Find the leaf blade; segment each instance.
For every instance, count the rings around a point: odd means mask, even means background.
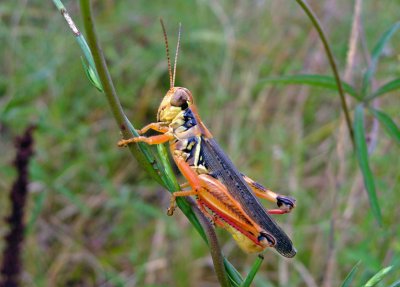
[[[392,271],[393,267],[393,265],[386,267],[382,269],[378,272],[371,278],[370,278],[364,286],[365,287],[372,287],[379,283],[386,275]]]
[[[397,22],[389,28],[381,37],[378,41],[374,48],[373,47],[371,58],[371,62],[368,68],[364,74],[362,85],[361,94],[362,98],[364,98],[367,94],[370,87],[370,83],[373,76],[376,70],[377,64],[378,66],[379,59],[383,52],[384,48],[394,34],[400,27],[400,22]]]
[[[377,197],[373,175],[369,165],[368,152],[364,128],[364,109],[362,105],[358,105],[355,110],[354,128],[357,160],[359,164],[363,177],[365,189],[366,189],[368,196],[372,212],[379,225],[382,226],[382,218],[381,211]]]
[[[380,120],[379,121],[383,126],[388,135],[394,139],[396,143],[400,145],[400,130],[397,126],[395,122],[385,113],[381,111],[371,108],[370,109],[370,110],[376,119]]]
[[[354,278],[355,274],[358,269],[359,266],[361,262],[361,260],[356,263],[348,274],[342,284],[341,287],[350,287],[350,285]]]
[[[368,101],[380,96],[396,90],[400,89],[400,78],[397,78],[385,84],[379,88],[373,93],[369,96],[366,97],[366,101],[367,99]]]
[[[249,287],[254,279],[264,259],[264,257],[260,254],[255,261],[252,266],[249,272],[241,286],[242,287]]]
[[[314,74],[301,74],[299,75],[291,75],[275,77],[268,77],[261,80],[257,85],[258,88],[266,84],[275,84],[273,83],[280,84],[302,84],[312,86],[323,87],[332,90],[336,91],[338,90],[336,81],[333,77],[329,76]],[[342,82],[343,88],[346,93],[355,98],[360,100],[361,99],[358,95],[354,88],[349,84],[343,81]]]

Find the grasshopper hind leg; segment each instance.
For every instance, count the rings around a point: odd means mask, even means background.
[[[295,206],[296,201],[293,197],[281,195],[269,190],[259,183],[248,177],[242,174],[243,178],[253,191],[256,196],[262,198],[266,199],[272,202],[276,203],[279,209],[268,210],[268,213],[273,214],[282,214],[289,213]]]

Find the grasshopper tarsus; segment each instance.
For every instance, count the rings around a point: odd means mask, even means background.
[[[176,197],[173,195],[171,195],[170,202],[170,204],[168,208],[167,209],[167,214],[168,216],[172,216],[174,213],[176,206]]]
[[[127,147],[130,143],[134,143],[135,141],[134,139],[136,138],[129,138],[131,139],[128,139],[124,140],[126,139],[121,140],[117,143],[118,147]]]
[[[175,208],[176,207],[172,208],[170,206],[167,210],[167,215],[169,216],[173,216]]]

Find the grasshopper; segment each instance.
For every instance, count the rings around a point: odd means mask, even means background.
[[[122,147],[132,143],[142,142],[151,145],[169,142],[170,152],[175,163],[187,182],[181,185],[182,190],[173,192],[167,214],[172,215],[175,208],[175,199],[178,197],[195,196],[199,208],[215,225],[228,231],[233,237],[241,249],[248,253],[260,252],[269,247],[275,248],[282,255],[290,258],[296,255],[296,250],[288,236],[274,221],[269,214],[282,214],[290,212],[295,206],[295,199],[274,193],[245,175],[241,174],[215,140],[201,119],[191,93],[188,89],[174,86],[181,30],[180,26],[173,73],[172,72],[166,31],[162,19],[161,22],[166,48],[170,81],[170,88],[164,97],[159,107],[157,115],[157,122],[149,124],[137,131],[140,136],[133,138],[119,141],[118,146]],[[256,197],[264,198],[277,204],[278,209],[266,210]],[[147,137],[143,135],[150,130],[158,131],[160,134]]]

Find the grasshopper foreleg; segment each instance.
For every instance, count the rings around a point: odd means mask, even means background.
[[[143,142],[149,144],[149,145],[160,144],[167,142],[174,137],[173,135],[168,133],[163,133],[165,134],[151,136],[149,137],[141,136],[119,141],[118,144],[119,147],[123,147],[129,145],[127,144],[134,143]]]
[[[275,203],[278,205],[279,209],[276,209],[268,210],[268,213],[273,214],[283,214],[291,212],[291,210],[295,207],[295,203],[296,201],[294,198],[287,196],[277,194],[274,192],[269,190],[257,182],[253,180],[245,175],[241,174],[243,175],[243,179],[247,182],[257,197],[263,198]]]
[[[136,131],[141,135],[145,134],[148,130],[153,130],[164,134],[164,133],[168,132],[169,128],[165,122],[158,122],[154,123],[151,123],[143,127],[142,129]]]

